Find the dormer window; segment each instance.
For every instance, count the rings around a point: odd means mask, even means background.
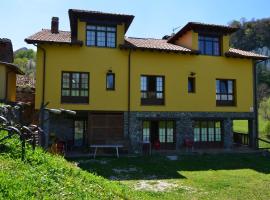
[[[219,56],[221,55],[220,46],[220,38],[217,36],[213,36],[203,35],[199,34],[199,50],[202,55],[210,55]]]
[[[91,25],[87,25],[86,30],[86,45],[89,46],[104,47],[115,48],[116,46],[116,27],[114,26],[107,26]]]

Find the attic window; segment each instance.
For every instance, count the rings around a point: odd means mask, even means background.
[[[219,56],[221,55],[220,48],[220,38],[217,36],[199,35],[199,50],[202,55],[210,55]]]
[[[87,25],[86,30],[86,45],[89,46],[105,47],[114,48],[116,47],[116,27],[114,26],[105,26]]]

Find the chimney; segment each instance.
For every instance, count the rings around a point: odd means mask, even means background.
[[[55,34],[59,33],[59,18],[57,17],[52,17],[51,24],[51,33]]]

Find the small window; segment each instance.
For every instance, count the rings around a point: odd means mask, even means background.
[[[115,90],[115,74],[113,73],[107,73],[106,78],[106,89],[109,90]]]
[[[195,93],[195,77],[189,77],[188,80],[188,93]]]

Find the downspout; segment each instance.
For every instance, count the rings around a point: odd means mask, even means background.
[[[44,130],[45,112],[44,114],[45,104],[45,88],[46,72],[46,51],[43,47],[39,46],[36,44],[33,45],[37,47],[38,50],[38,48],[43,51],[43,69],[42,86],[42,96],[40,110],[40,125],[43,130]],[[48,145],[48,136],[49,135],[45,134],[45,138],[43,139],[45,139],[44,144],[43,144],[46,149]]]
[[[254,109],[255,119],[255,128],[254,126],[255,132],[255,144],[252,144],[252,146],[256,149],[258,149],[259,148],[258,141],[259,126],[258,117],[258,106],[257,91],[258,80],[257,75],[257,64],[262,63],[260,62],[265,62],[266,60],[257,61],[257,62],[253,60],[253,91],[254,95],[253,96],[253,100],[254,106],[253,104]]]
[[[131,79],[130,81],[131,77],[131,49],[129,50],[128,59],[128,139],[130,135],[130,108],[131,106],[130,107],[131,102],[130,104],[131,90],[130,92],[131,88]]]

